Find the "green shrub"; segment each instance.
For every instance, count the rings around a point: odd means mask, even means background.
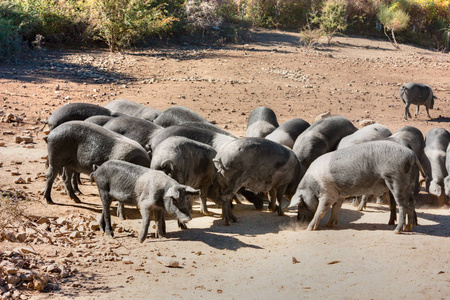
[[[21,52],[23,48],[23,44],[21,36],[19,34],[19,28],[13,25],[11,21],[0,17],[0,61],[7,61],[17,56]]]
[[[164,5],[161,4],[155,7],[152,6],[153,0],[94,0],[91,9],[91,24],[97,37],[107,43],[111,51],[117,51],[129,47],[131,43],[135,42],[142,39],[151,34],[156,34],[170,30],[171,25],[177,20],[173,17],[166,17],[164,10]]]
[[[327,38],[327,42],[329,45],[333,37],[333,36],[340,32],[344,32],[347,27],[347,23],[346,19],[347,17],[346,12],[347,4],[345,0],[326,0],[321,10],[319,15],[317,15],[313,18],[312,23],[318,24],[322,32]]]
[[[389,41],[393,44],[395,48],[400,49],[395,37],[395,32],[402,30],[408,25],[410,19],[409,15],[400,8],[398,3],[394,3],[393,5],[389,6],[385,5],[381,6],[378,16],[379,20],[383,25],[385,35],[388,37]],[[392,36],[392,40],[387,33],[387,31],[390,31]]]

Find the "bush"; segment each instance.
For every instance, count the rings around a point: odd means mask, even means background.
[[[399,7],[398,3],[394,3],[393,5],[389,6],[383,5],[380,9],[378,16],[380,21],[383,25],[385,35],[388,37],[389,41],[393,44],[395,48],[400,49],[395,37],[395,32],[402,30],[408,25],[410,16]],[[387,30],[391,31],[392,39],[389,36],[386,31]]]
[[[129,47],[131,43],[137,42],[149,35],[168,31],[176,19],[173,17],[166,17],[163,9],[164,5],[161,4],[155,7],[152,6],[153,0],[94,0],[91,9],[91,25],[93,26],[96,37],[104,41],[108,44],[110,51],[117,51]]]
[[[12,21],[0,17],[0,61],[7,61],[15,57],[22,51],[23,45],[22,39],[19,33],[19,27],[12,25]]]
[[[346,13],[347,4],[345,0],[326,0],[321,10],[320,15],[313,17],[312,23],[318,24],[322,32],[327,38],[327,42],[329,45],[334,35],[340,32],[343,32],[347,28]]]
[[[312,4],[312,0],[249,0],[245,2],[246,16],[254,25],[262,27],[273,28],[297,28],[305,26],[307,23],[307,17],[311,10]]]

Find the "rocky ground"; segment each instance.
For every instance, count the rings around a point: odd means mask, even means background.
[[[113,54],[96,50],[57,51],[48,49],[26,57],[14,65],[0,65],[0,191],[2,195],[0,217],[0,298],[97,298],[106,299],[127,297],[172,299],[179,298],[267,299],[279,296],[289,299],[306,298],[345,298],[380,299],[391,298],[444,299],[450,294],[449,281],[450,214],[447,206],[436,206],[436,202],[422,191],[417,201],[419,224],[411,233],[393,235],[393,227],[388,225],[387,205],[369,204],[366,211],[359,212],[349,203],[344,203],[337,228],[325,228],[326,216],[317,231],[308,232],[295,222],[296,211],[288,211],[284,218],[265,211],[257,211],[246,201],[234,207],[239,223],[224,227],[219,208],[209,205],[214,216],[202,216],[196,203],[189,231],[179,231],[174,220],[169,219],[167,239],[150,237],[141,245],[137,240],[141,216],[133,207],[127,208],[128,219],[124,221],[114,218],[116,238],[112,239],[103,236],[96,225],[101,206],[96,188],[83,176],[81,204],[76,204],[65,195],[62,182],[56,183],[52,194],[57,205],[47,205],[41,195],[45,182],[46,146],[42,139],[42,122],[55,110],[66,103],[85,102],[103,105],[116,98],[125,98],[162,110],[176,104],[188,107],[240,137],[244,134],[248,115],[255,106],[267,106],[274,110],[280,123],[296,117],[312,122],[317,115],[328,111],[349,118],[356,126],[368,119],[384,124],[393,132],[406,125],[416,126],[425,134],[433,127],[450,128],[449,55],[403,44],[401,52],[396,50],[387,42],[356,37],[338,37],[331,46],[322,45],[315,49],[300,47],[296,33],[254,31],[254,41],[244,45],[198,48],[185,45]],[[408,80],[430,84],[438,98],[430,120],[424,112],[407,122],[403,121],[403,105],[398,96],[398,88]]]

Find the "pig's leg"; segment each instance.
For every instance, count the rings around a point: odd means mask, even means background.
[[[278,213],[279,216],[284,216],[284,213],[282,207],[282,202],[283,196],[285,192],[285,187],[283,187],[276,190],[276,198],[277,202],[276,209]]]
[[[332,206],[332,210],[331,215],[329,221],[326,226],[329,227],[334,227],[334,225],[337,225],[338,221],[338,215],[344,200],[344,198],[339,198],[336,203],[335,202]]]
[[[200,212],[207,216],[211,215],[211,214],[208,209],[207,206],[207,197],[203,196],[201,196],[200,199],[201,199],[200,208]]]
[[[58,171],[58,170],[50,165],[47,172],[46,177],[46,187],[44,192],[44,196],[48,204],[54,204],[51,197],[51,192],[53,183],[59,172]]]
[[[419,113],[419,107],[421,106],[417,105],[415,115],[416,118]]]
[[[396,202],[394,199],[394,198],[393,194],[389,191],[389,196],[388,200],[390,211],[390,218],[388,224],[389,225],[395,225],[395,222],[397,218],[396,215]]]
[[[150,219],[151,208],[144,205],[139,209],[141,209],[142,221],[142,226],[141,231],[139,235],[139,242],[141,243],[145,240],[147,236],[150,223]]]
[[[72,189],[73,187],[74,192],[80,195],[81,194],[82,196],[82,192],[79,189],[79,184],[81,184],[80,173],[76,172],[74,172],[71,179]]]
[[[158,238],[162,238],[165,237],[166,233],[165,222],[165,211],[162,209],[154,209],[154,215],[156,226],[156,232],[155,236]]]
[[[359,205],[360,201],[359,197],[354,197],[352,203],[353,206],[357,207]]]
[[[276,191],[273,189],[269,191],[269,210],[273,212],[276,211]]]
[[[329,208],[329,206],[327,200],[323,198],[319,198],[319,203],[316,211],[312,220],[308,226],[307,229],[309,230],[313,230],[317,229],[318,226],[321,218],[324,216]]]
[[[63,171],[63,178],[65,186],[66,191],[70,198],[74,200],[75,203],[81,203],[80,199],[76,196],[72,187],[72,177],[73,177],[75,172],[71,169],[69,167],[65,167]]]
[[[411,118],[411,113],[410,115],[409,109],[410,103],[407,103],[405,106],[404,120],[406,121],[408,116]]]
[[[358,211],[363,211],[361,210],[366,209],[367,201],[367,197],[368,199],[367,195],[363,195],[361,199],[361,201],[358,207]]]
[[[228,226],[230,225],[230,220],[234,221],[232,222],[237,222],[237,219],[232,212],[231,207],[231,198],[229,197],[228,196],[224,202],[223,201],[222,208],[222,216],[225,220],[225,225]]]
[[[126,219],[125,214],[125,208],[123,203],[119,202],[118,201],[117,210],[117,215],[121,220],[125,220]]]
[[[100,219],[99,226],[101,231],[106,233],[108,236],[112,237],[114,236],[111,223],[110,211],[111,199],[109,193],[103,189],[99,188],[99,192],[103,207],[102,210],[102,214]]]
[[[424,106],[426,107],[426,111],[429,118],[432,119],[432,118],[429,113],[429,107],[428,106]]]

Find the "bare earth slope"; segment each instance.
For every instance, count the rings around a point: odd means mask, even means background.
[[[397,52],[388,42],[354,37],[336,38],[333,45],[309,50],[299,46],[297,33],[255,31],[255,41],[249,44],[206,49],[188,48],[171,48],[116,54],[99,51],[43,51],[20,61],[18,65],[0,65],[0,118],[13,113],[23,119],[22,123],[0,123],[0,184],[0,190],[11,188],[28,192],[36,201],[26,201],[26,210],[28,215],[72,219],[78,216],[95,219],[102,210],[96,188],[83,177],[81,204],[75,204],[60,190],[53,190],[53,199],[58,205],[47,205],[38,192],[44,188],[46,146],[38,129],[44,119],[64,103],[87,102],[101,105],[118,98],[125,98],[162,110],[176,104],[189,107],[220,126],[240,136],[244,134],[248,115],[255,106],[266,106],[274,109],[280,124],[296,116],[313,123],[315,116],[326,111],[347,117],[358,127],[361,120],[370,119],[385,125],[393,132],[406,125],[417,126],[424,134],[434,127],[450,128],[450,55],[405,45]],[[226,228],[220,218],[220,210],[209,203],[214,216],[201,216],[197,202],[188,230],[180,231],[172,218],[168,222],[168,238],[161,240],[150,237],[141,245],[137,239],[141,218],[136,208],[127,208],[128,220],[112,219],[117,224],[115,240],[102,236],[99,231],[62,243],[29,242],[28,246],[33,247],[43,260],[78,269],[71,276],[59,279],[43,293],[27,292],[23,294],[38,299],[56,298],[107,299],[129,298],[142,299],[275,299],[323,298],[350,299],[443,299],[450,296],[450,215],[448,207],[431,206],[427,195],[422,191],[417,206],[419,225],[410,233],[395,235],[392,226],[386,225],[389,218],[388,205],[369,204],[366,211],[360,213],[349,203],[344,203],[336,229],[326,228],[327,215],[317,231],[309,232],[296,225],[296,211],[288,211],[285,218],[266,211],[257,211],[246,200],[233,208],[239,222]],[[424,112],[407,122],[403,122],[403,106],[398,95],[399,85],[410,80],[430,85],[438,98],[430,121]],[[34,139],[32,146],[17,144],[13,140],[20,135],[31,135]],[[22,245],[3,240],[0,244],[2,252]],[[167,268],[163,263],[171,259],[181,264],[179,268]],[[32,180],[26,184],[14,184],[18,176]]]

